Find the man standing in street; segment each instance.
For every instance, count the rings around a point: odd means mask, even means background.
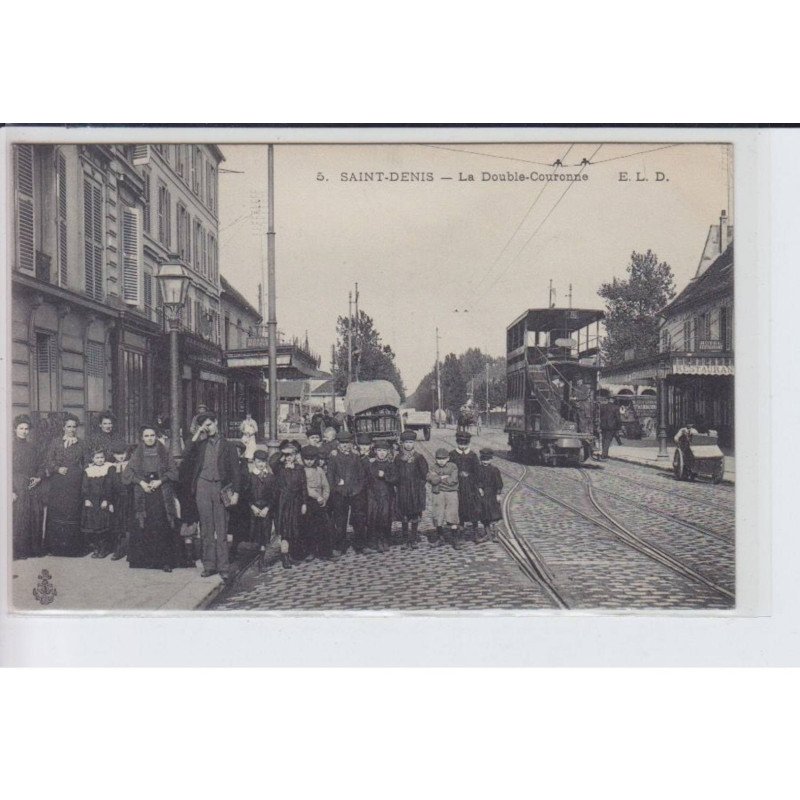
[[[190,491],[196,500],[203,543],[203,578],[218,573],[224,580],[228,579],[229,562],[228,557],[228,506],[237,505],[242,488],[241,483],[242,479],[236,447],[219,435],[217,415],[208,412],[197,415],[197,428],[184,453],[186,468],[184,473],[191,484]]]
[[[609,448],[612,440],[619,430],[621,426],[621,420],[618,406],[613,401],[609,396],[604,397],[600,406],[600,426],[602,442],[602,458],[607,460],[609,453]]]

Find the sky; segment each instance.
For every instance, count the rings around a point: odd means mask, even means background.
[[[731,202],[732,158],[728,144],[566,143],[485,144],[274,145],[277,320],[285,336],[306,336],[328,370],[337,316],[348,313],[348,293],[358,281],[361,308],[374,319],[376,328],[393,348],[408,394],[435,362],[435,328],[440,328],[440,357],[476,346],[496,357],[504,352],[506,326],[525,309],[548,306],[549,279],[553,279],[556,306],[566,306],[571,283],[573,307],[603,308],[597,291],[601,283],[624,275],[632,251],[652,250],[672,266],[679,292],[695,273],[710,225],[717,224],[723,208],[735,224]],[[225,158],[220,175],[220,267],[225,277],[257,307],[259,281],[266,279],[267,145],[221,145]],[[542,180],[541,175],[579,174],[580,181]],[[526,175],[526,180],[499,180],[510,175]],[[565,166],[551,166],[559,158]]]

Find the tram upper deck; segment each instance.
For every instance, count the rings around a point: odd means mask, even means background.
[[[595,363],[600,344],[600,324],[605,312],[594,309],[548,308],[544,309],[529,309],[514,320],[507,328],[507,361],[509,369],[521,361],[532,365],[550,362],[581,362],[589,366]]]

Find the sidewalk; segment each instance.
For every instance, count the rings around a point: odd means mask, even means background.
[[[674,449],[674,444],[668,443],[668,449],[669,458],[658,460],[658,446],[650,441],[645,440],[637,442],[632,441],[620,446],[613,443],[609,450],[609,459],[638,464],[671,472]],[[735,456],[724,456],[724,481],[735,484]]]
[[[19,612],[38,611],[52,612],[75,611],[182,611],[202,608],[212,601],[222,589],[223,583],[218,574],[204,579],[200,577],[202,569],[199,564],[194,568],[177,568],[170,573],[151,569],[130,569],[126,560],[93,559],[89,556],[78,558],[47,557],[13,561],[11,565],[11,610]],[[34,595],[34,589],[40,587],[43,568],[51,575],[49,585],[57,591],[51,603],[41,604]]]

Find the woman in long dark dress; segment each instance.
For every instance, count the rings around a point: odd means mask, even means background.
[[[48,553],[59,556],[84,556],[87,551],[81,528],[82,505],[81,492],[85,454],[84,444],[77,437],[78,418],[70,414],[65,419],[62,436],[53,440],[47,450],[45,464],[49,476],[47,484],[47,517],[45,535],[45,548]]]
[[[281,467],[276,470],[274,489],[277,502],[276,529],[281,541],[281,558],[284,568],[291,568],[293,560],[301,560],[303,556],[300,526],[300,518],[306,511],[307,484],[304,467],[297,460],[299,448],[296,442],[284,440],[280,446],[282,457]]]
[[[133,513],[130,525],[128,559],[130,568],[151,568],[171,572],[178,562],[177,546],[175,494],[172,486],[178,478],[177,468],[169,452],[157,438],[155,427],[144,426],[140,431],[141,441],[132,454],[128,467],[123,474],[123,480],[133,486]]]
[[[13,520],[12,525],[13,559],[23,559],[40,555],[42,545],[41,512],[38,487],[41,481],[43,474],[35,448],[28,439],[31,428],[31,419],[26,415],[15,417],[14,426],[12,483]]]

